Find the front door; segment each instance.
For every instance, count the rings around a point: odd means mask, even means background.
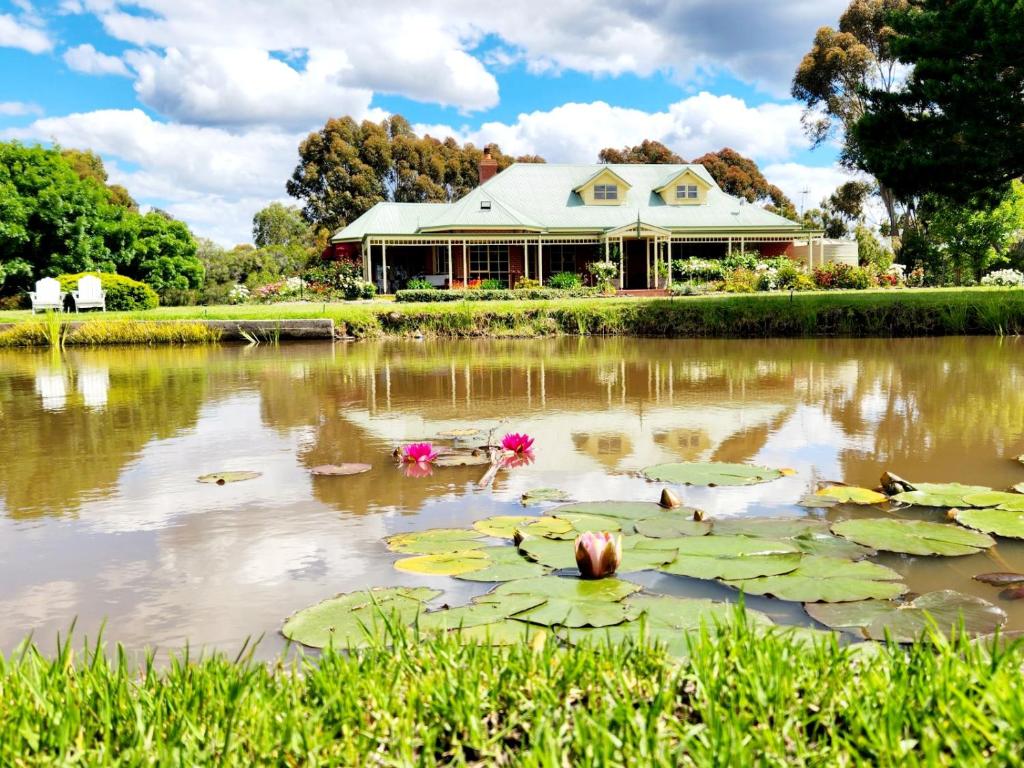
[[[648,277],[646,240],[640,239],[624,240],[625,256],[624,288],[629,289],[644,289],[648,287],[647,282]]]

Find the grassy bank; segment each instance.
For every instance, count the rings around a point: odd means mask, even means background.
[[[302,765],[738,765],[1020,765],[1024,733],[1024,694],[1019,687],[1024,646],[990,652],[964,641],[941,647],[879,648],[877,653],[858,652],[829,641],[809,646],[781,636],[756,636],[742,625],[695,642],[690,660],[677,661],[650,647],[590,648],[460,646],[449,640],[399,644],[394,650],[371,650],[352,657],[327,652],[321,660],[266,664],[217,658],[136,668],[122,654],[109,661],[101,655],[64,652],[50,660],[29,649],[0,662],[0,764],[14,766],[49,764]]]
[[[973,288],[798,293],[794,294],[735,294],[657,299],[572,299],[547,301],[399,304],[383,301],[354,304],[285,304],[258,306],[172,307],[137,313],[111,313],[76,317],[89,322],[124,320],[271,320],[327,317],[333,319],[341,331],[360,337],[419,334],[452,337],[526,337],[560,335],[622,335],[687,338],[692,337],[870,337],[965,335],[1014,335],[1024,333],[1024,291],[1019,289]],[[0,313],[0,322],[39,322],[26,313]]]

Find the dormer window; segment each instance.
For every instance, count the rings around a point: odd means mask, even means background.
[[[618,200],[618,186],[614,184],[597,184],[593,186],[595,200]]]
[[[689,185],[684,184],[676,186],[676,200],[694,200],[698,199],[698,187],[695,185]]]

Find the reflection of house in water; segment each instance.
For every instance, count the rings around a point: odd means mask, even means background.
[[[712,448],[711,440],[709,434],[704,430],[673,429],[655,433],[654,442],[673,454],[676,458],[684,460],[695,460],[704,455]]]
[[[35,392],[40,396],[43,409],[48,410],[60,410],[64,408],[67,400],[67,383],[63,367],[57,366],[38,369],[35,378]]]
[[[598,433],[594,434],[582,433],[574,433],[571,438],[576,451],[595,459],[604,466],[610,468],[615,468],[622,457],[632,452],[632,443],[628,437],[620,433]]]
[[[82,396],[84,405],[90,408],[102,408],[106,406],[108,398],[109,382],[109,369],[105,367],[83,366],[78,369],[77,382],[77,388]]]

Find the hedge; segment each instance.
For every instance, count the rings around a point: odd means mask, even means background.
[[[131,311],[152,309],[158,306],[159,298],[155,290],[146,284],[118,274],[89,272],[66,275],[62,275],[57,278],[63,291],[77,290],[79,279],[88,275],[100,277],[102,289],[106,292],[106,309],[110,311]]]
[[[396,291],[395,297],[397,302],[443,302],[466,301],[504,301],[557,299],[589,297],[598,295],[598,290],[594,288],[581,287],[573,289],[535,288],[521,289],[480,289],[458,290],[423,289],[408,289]]]

